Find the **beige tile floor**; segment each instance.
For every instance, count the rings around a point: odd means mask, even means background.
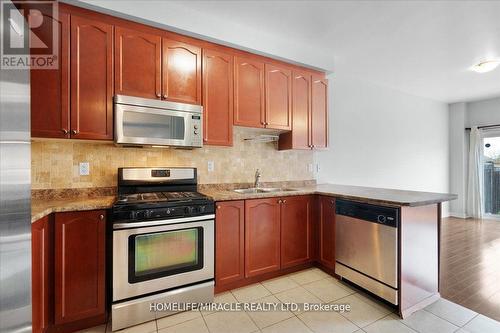
[[[500,333],[500,323],[449,301],[442,299],[415,313],[403,321],[394,313],[393,309],[373,299],[361,291],[339,281],[316,268],[313,268],[282,277],[216,295],[215,302],[233,303],[240,302],[292,302],[301,303],[305,302],[351,304],[351,311],[342,313],[328,312],[298,311],[294,312],[210,312],[190,311],[149,322],[119,331],[118,333],[248,333],[256,332],[269,333],[298,333],[302,332],[331,333],[350,333],[354,332],[379,333],[417,332],[424,333],[445,333],[449,332],[470,333]],[[88,333],[104,333],[111,332],[109,323],[80,332]]]

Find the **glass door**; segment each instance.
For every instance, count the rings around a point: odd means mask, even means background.
[[[135,283],[159,278],[181,273],[202,269],[203,267],[203,227],[191,228],[160,232],[137,234],[129,237],[129,283]]]
[[[494,133],[487,133],[483,140],[483,157],[484,179],[484,212],[487,217],[500,218],[500,132],[496,132]]]

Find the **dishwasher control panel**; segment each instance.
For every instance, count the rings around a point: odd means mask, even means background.
[[[339,199],[336,199],[336,215],[342,215],[374,223],[376,223],[393,227],[398,227],[399,221],[399,210],[398,208],[375,205]]]

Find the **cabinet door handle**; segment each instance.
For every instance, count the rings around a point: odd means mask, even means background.
[[[281,202],[284,204],[286,204],[286,199],[285,199]]]
[[[104,216],[102,213],[99,217],[99,218],[101,221],[104,220]]]
[[[277,201],[278,204],[282,204],[283,201],[281,199]]]
[[[161,99],[161,97],[162,97],[160,93],[156,93],[156,97],[159,99]]]
[[[217,205],[217,208],[218,210],[222,208],[221,207],[220,205]]]
[[[71,130],[71,134],[73,135],[77,135],[78,133],[78,131],[76,130]]]
[[[165,99],[167,99],[168,96],[165,94],[163,94],[162,98]]]
[[[64,135],[67,135],[68,134],[68,130],[67,129],[63,129],[61,130]]]

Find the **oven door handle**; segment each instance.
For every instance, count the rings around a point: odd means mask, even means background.
[[[214,214],[190,217],[162,220],[154,220],[141,222],[121,223],[113,223],[113,230],[128,229],[142,227],[148,227],[166,225],[183,223],[208,220],[212,220],[216,217]]]

